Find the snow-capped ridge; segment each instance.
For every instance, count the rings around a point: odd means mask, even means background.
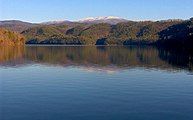
[[[114,19],[121,20],[123,18],[112,16],[108,16],[106,17],[90,17],[79,20],[78,22],[92,21],[105,20],[109,20]]]
[[[105,17],[90,17],[79,20],[71,21],[66,20],[62,20],[50,21],[41,23],[41,24],[45,25],[49,25],[64,24],[77,23],[81,23],[96,24],[101,23],[116,24],[121,22],[125,22],[129,20],[127,20],[119,17],[113,16],[107,16]]]

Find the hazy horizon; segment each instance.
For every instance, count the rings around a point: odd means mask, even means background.
[[[59,20],[55,20],[55,19],[47,21],[34,22],[17,19],[9,19],[1,20],[0,18],[0,21],[18,21],[32,23],[36,24],[37,22],[37,24],[40,23],[45,23],[49,22],[47,23],[52,22],[61,22],[65,21],[74,22],[80,22],[80,20],[87,19],[85,18],[81,18],[83,19],[73,20],[65,19],[61,20],[63,19]],[[162,21],[167,20],[190,20],[188,19],[193,18],[191,17],[186,19],[174,18],[163,19],[153,20],[149,19],[139,20],[135,20],[124,18],[123,19],[130,21],[160,21],[164,20]],[[101,17],[109,17],[107,16],[98,16]],[[90,18],[91,17],[89,17],[86,18]]]
[[[114,0],[110,1],[98,0],[78,0],[74,1],[60,0],[50,1],[40,0],[42,1],[36,0],[31,1],[21,0],[0,0],[0,21],[7,20],[17,20],[35,23],[38,23],[50,21],[62,21],[64,20],[75,21],[89,17],[110,16],[115,16],[129,20],[139,21],[150,20],[155,21],[159,20],[176,19],[184,19],[182,20],[188,19],[192,17],[191,11],[193,7],[193,0],[186,1],[180,0],[156,0],[158,1],[150,0],[149,1],[143,0],[132,0],[128,1],[124,0],[122,1]]]

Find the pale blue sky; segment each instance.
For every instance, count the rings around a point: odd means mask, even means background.
[[[57,20],[78,20],[82,18],[88,17],[105,16],[116,16],[125,18],[131,20],[149,20],[174,19],[187,19],[193,16],[193,0],[0,0],[0,20],[9,20],[13,19],[31,22],[41,22]]]

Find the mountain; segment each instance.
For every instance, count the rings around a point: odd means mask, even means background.
[[[67,24],[71,23],[71,21],[63,20],[59,21],[50,21],[41,23],[41,24],[46,25],[54,25],[63,24]]]
[[[184,47],[191,48],[193,45],[193,18],[186,20],[173,20],[151,21],[130,21],[126,20],[116,17],[98,17],[96,18],[89,18],[81,20],[76,22],[64,21],[55,21],[37,24],[28,23],[20,21],[6,21],[0,22],[0,27],[8,28],[14,31],[23,31],[19,33],[26,37],[26,44],[59,44],[82,45],[137,45],[141,44],[150,45],[160,45],[172,47]]]
[[[94,24],[103,23],[107,23],[113,25],[118,24],[116,23],[127,22],[128,20],[122,18],[111,16],[107,16],[109,17],[91,17],[83,19],[78,21],[80,23]]]
[[[91,17],[83,19],[76,21],[60,20],[62,21],[54,21],[44,22],[40,24],[47,25],[68,25],[81,23],[88,24],[92,24],[107,23],[113,25],[114,25],[121,22],[127,22],[128,20],[122,18],[111,16],[107,16],[109,17]]]
[[[66,21],[52,21],[40,23],[32,23],[26,22],[15,20],[10,20],[6,21],[0,21],[0,28],[4,28],[12,31],[20,33],[26,30],[34,27],[43,26],[69,26],[67,27],[72,28],[79,25],[83,25],[81,24],[85,25],[86,24],[76,22]]]
[[[73,44],[95,45],[119,45],[140,44],[151,44],[156,42],[159,38],[159,33],[167,28],[176,24],[179,24],[183,21],[168,21],[162,22],[164,21],[160,21],[152,22],[154,21],[149,21],[137,22],[129,21],[127,22],[119,23],[115,25],[110,24],[106,23],[100,23],[87,25],[83,24],[78,24],[73,27],[69,27],[68,25],[39,25],[38,27],[34,27],[24,31],[22,33],[27,39],[27,43],[30,44],[67,44],[65,43],[71,44],[75,43]]]
[[[25,22],[17,20],[12,20],[0,21],[0,28],[6,28],[6,29],[20,33],[30,28],[42,25],[48,25],[59,26],[66,25],[70,27],[68,28],[72,28],[80,25],[88,26],[94,24],[103,23],[107,23],[113,25],[114,25],[121,22],[127,22],[128,20],[116,17],[108,16],[110,17],[103,17],[89,18],[83,19],[79,21],[70,21],[66,20],[58,21],[51,21],[40,23],[33,23]]]
[[[73,28],[77,26],[82,26],[89,27],[90,25],[102,23],[106,23],[111,25],[115,25],[119,23],[133,22],[135,21],[130,21],[122,18],[111,16],[107,16],[109,17],[91,17],[87,18],[77,21],[70,21],[66,20],[56,21],[51,21],[39,23],[33,23],[25,22],[17,20],[12,20],[0,21],[0,28],[6,28],[6,29],[20,33],[30,28],[44,25],[61,26],[68,26],[69,28]],[[159,21],[162,22],[168,22],[183,21],[181,20],[169,20],[165,21]]]
[[[36,26],[39,24],[35,24],[27,22],[26,22],[15,20],[7,20],[5,21],[0,21],[0,28],[5,28],[9,30],[14,31],[19,33],[31,27]]]

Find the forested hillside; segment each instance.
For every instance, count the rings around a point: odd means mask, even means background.
[[[29,23],[21,33],[26,39],[26,44],[51,44],[74,45],[157,45],[161,46],[184,47],[189,47],[189,48],[193,46],[193,18],[189,20],[178,20],[152,21],[127,21],[116,24],[102,23],[98,23],[94,24],[66,22],[57,24],[42,24],[29,26]],[[14,30],[15,26],[13,24],[14,28],[8,28]],[[25,21],[22,25],[26,25]],[[3,34],[4,37],[8,34]]]
[[[169,21],[160,21],[154,22],[150,21],[138,22],[131,21],[120,23],[113,25],[105,23],[93,24],[78,24],[72,27],[70,27],[67,25],[43,25],[36,27],[32,27],[20,33],[27,37],[27,44],[68,44],[68,43],[72,45],[74,40],[74,44],[95,45],[119,45],[140,44],[150,44],[154,43],[158,40],[160,39],[159,33],[169,27],[174,25],[183,23],[182,21],[176,20],[171,20]]]
[[[3,46],[1,45],[6,46],[11,46],[20,45],[24,45],[25,43],[25,38],[21,35],[17,33],[4,29],[0,28],[0,46]]]

